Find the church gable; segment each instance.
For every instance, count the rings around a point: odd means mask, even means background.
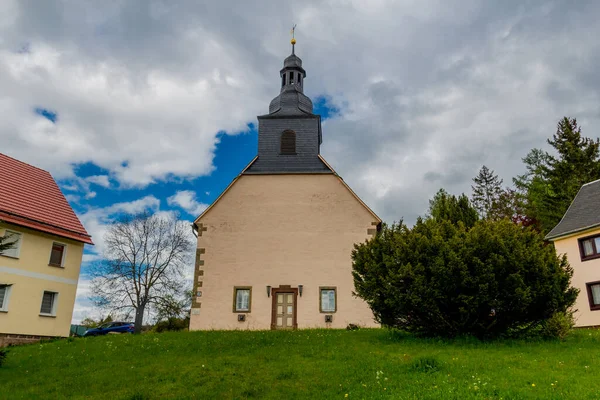
[[[366,304],[352,296],[351,252],[355,243],[359,243],[375,234],[380,221],[349,189],[339,177],[331,174],[286,174],[240,175],[210,208],[195,221],[198,243],[194,277],[194,293],[190,329],[278,329],[279,320],[273,313],[277,310],[280,292],[300,291],[293,301],[294,327],[300,328],[326,326],[342,328],[350,323],[373,326],[372,314]],[[320,310],[320,301],[323,288],[335,292],[336,306],[327,316]],[[247,297],[247,309],[237,311],[237,295],[243,303]]]
[[[319,174],[279,174],[260,176],[252,176],[252,174],[240,174],[225,190],[195,221],[196,226],[207,220],[220,219],[219,215],[228,215],[227,220],[238,211],[241,219],[247,213],[257,214],[259,208],[264,206],[271,210],[275,211],[274,207],[281,204],[285,208],[303,209],[311,214],[320,210],[338,207],[338,211],[355,217],[361,214],[371,221],[373,226],[381,223],[381,219],[362,201],[342,179],[333,172],[323,159],[319,157],[320,161],[331,171],[327,177]],[[328,219],[326,214],[316,219],[324,222]],[[302,219],[313,218],[313,215],[303,215]],[[286,216],[286,211],[276,210],[279,214]]]

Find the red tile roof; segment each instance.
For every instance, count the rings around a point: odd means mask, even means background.
[[[48,172],[12,158],[0,153],[0,220],[86,243],[93,244],[91,237],[85,229],[69,204],[53,178]]]

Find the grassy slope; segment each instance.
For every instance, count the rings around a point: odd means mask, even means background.
[[[442,341],[420,339],[392,334],[385,330],[342,331],[338,330],[303,330],[291,332],[193,332],[150,334],[139,336],[123,335],[59,341],[11,348],[6,364],[0,368],[0,398],[77,398],[94,399],[199,398],[267,398],[271,399],[344,398],[371,399],[385,398],[404,399],[527,399],[600,399],[600,330],[578,330],[565,343],[537,341],[509,341],[489,343],[462,340]],[[413,368],[422,358],[433,358],[439,362],[440,369],[433,373]]]

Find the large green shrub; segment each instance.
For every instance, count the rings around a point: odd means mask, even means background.
[[[533,230],[515,225],[508,221],[479,221],[468,230],[461,221],[451,222],[445,219],[419,219],[412,230],[402,223],[384,227],[375,237],[364,243],[356,245],[352,253],[355,293],[369,304],[377,320],[384,325],[430,336],[474,335],[481,338],[498,336],[511,331],[524,331],[539,327],[557,312],[565,312],[575,301],[578,291],[569,285],[572,272],[565,257],[558,258],[553,247],[546,244],[541,236]]]

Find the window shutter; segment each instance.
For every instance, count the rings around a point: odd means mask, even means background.
[[[42,302],[40,313],[45,314],[52,314],[54,301],[55,293],[49,292],[44,292]]]
[[[292,155],[296,154],[296,135],[294,131],[288,130],[282,133],[281,138],[281,147],[280,152],[284,155]]]

